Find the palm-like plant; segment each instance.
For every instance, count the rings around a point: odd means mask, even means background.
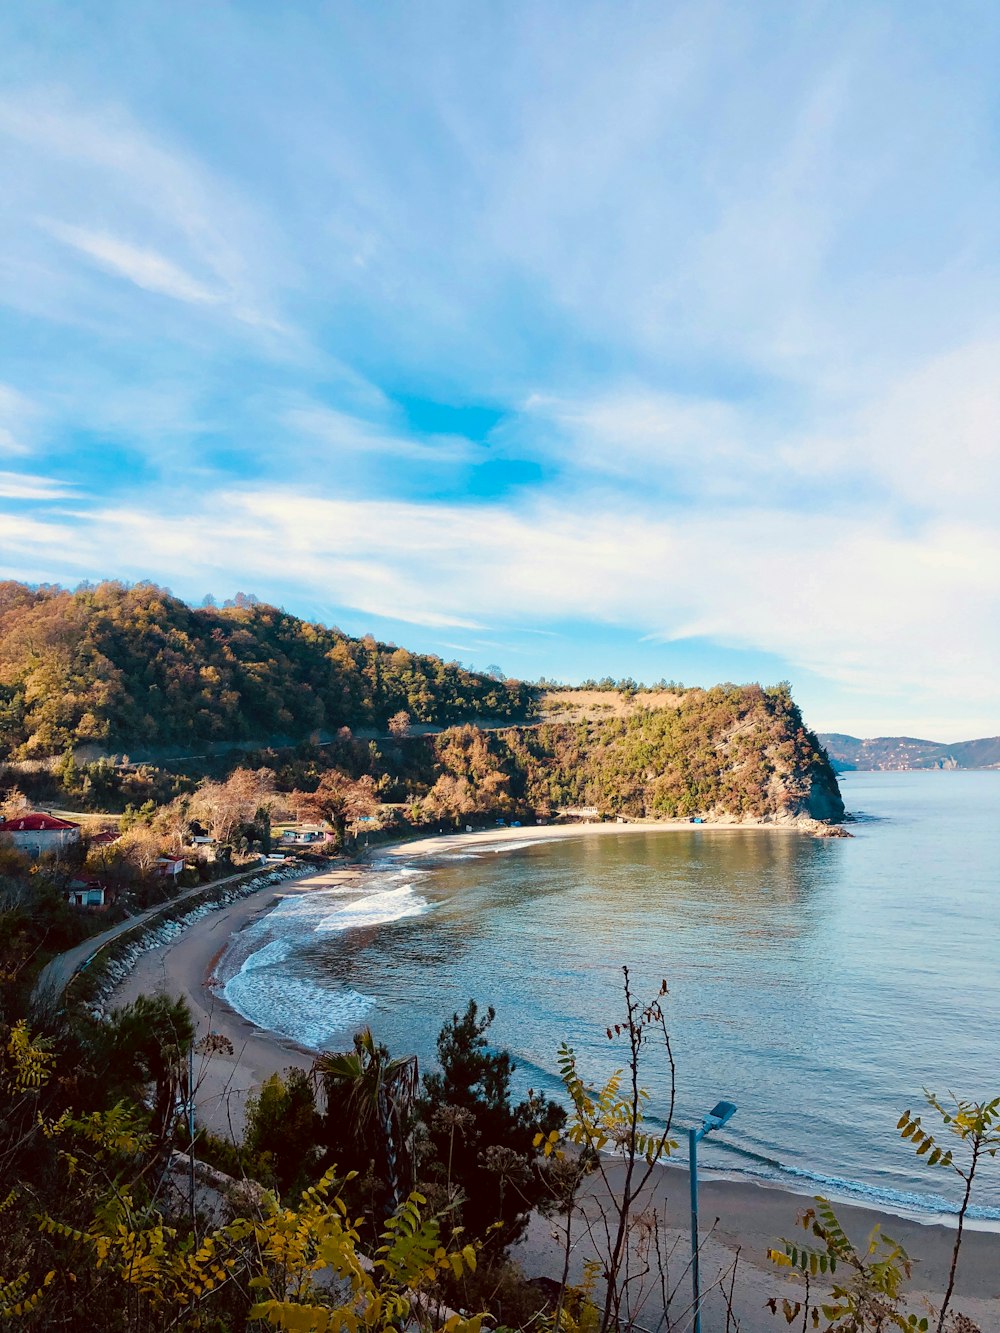
[[[418,1073],[416,1057],[392,1058],[385,1046],[377,1042],[368,1026],[355,1034],[353,1051],[321,1054],[313,1063],[313,1073],[322,1083],[325,1092],[328,1141],[341,1163],[362,1170],[373,1164],[377,1175],[387,1188],[389,1212],[399,1204],[412,1186],[412,1155],[410,1143],[410,1115],[417,1087]]]
[[[178,1092],[184,1081],[187,1052],[196,1034],[190,1012],[184,1001],[160,995],[152,996],[140,995],[134,1002],[112,1013],[95,1034],[94,1045],[95,1064],[105,1088],[115,1096],[141,1099],[143,1085],[153,1084],[151,1127],[159,1142],[164,1142],[169,1137],[175,1116]]]

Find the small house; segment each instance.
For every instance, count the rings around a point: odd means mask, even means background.
[[[154,866],[154,874],[163,877],[172,877],[176,879],[185,869],[185,859],[169,856],[160,856]]]
[[[316,827],[309,828],[289,829],[281,833],[280,841],[285,843],[300,844],[307,844],[324,840],[324,831]]]
[[[93,877],[72,879],[64,892],[66,900],[71,906],[95,910],[104,910],[109,904],[109,892],[106,886],[99,880]]]

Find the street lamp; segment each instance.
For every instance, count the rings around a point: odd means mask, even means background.
[[[699,1141],[712,1131],[724,1127],[736,1112],[738,1107],[727,1101],[719,1101],[705,1117],[700,1128],[689,1128],[689,1160],[692,1258],[691,1265],[694,1320],[693,1333],[701,1333],[698,1203],[697,1148]]]

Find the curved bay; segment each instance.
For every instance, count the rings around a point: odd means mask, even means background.
[[[394,1051],[415,1051],[426,1064],[442,1020],[472,997],[496,1007],[495,1040],[514,1052],[520,1084],[556,1093],[555,1052],[561,1039],[577,1047],[585,1074],[600,1079],[624,1059],[604,1031],[621,1016],[621,966],[628,963],[640,996],[667,979],[678,1089],[677,1124],[683,1126],[724,1096],[741,1108],[724,1135],[706,1143],[704,1163],[849,1197],[859,1194],[891,1205],[933,1210],[955,1196],[947,1174],[920,1167],[894,1130],[901,1109],[920,1103],[922,1086],[974,1097],[1000,1094],[1000,883],[1000,773],[847,774],[843,786],[848,809],[862,815],[849,841],[756,831],[633,832],[465,854],[420,866],[424,873],[385,869],[365,896],[392,890],[420,913],[339,930],[329,918],[345,906],[342,899],[265,923],[266,937],[286,940],[271,968],[328,994],[331,1016],[344,993],[367,997],[366,1019]],[[293,990],[282,1013],[279,986],[271,986],[268,1013],[244,1009],[254,1021],[296,1035]],[[664,1112],[667,1086],[662,1063],[652,1056],[646,1076],[654,1115]],[[1000,1218],[1000,1174],[995,1165],[982,1182],[981,1215]],[[330,1028],[326,1044],[347,1045],[351,1031]]]

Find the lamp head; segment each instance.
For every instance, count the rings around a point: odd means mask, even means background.
[[[736,1105],[727,1101],[719,1101],[705,1117],[704,1124],[706,1131],[713,1130],[723,1127],[737,1111]]]

